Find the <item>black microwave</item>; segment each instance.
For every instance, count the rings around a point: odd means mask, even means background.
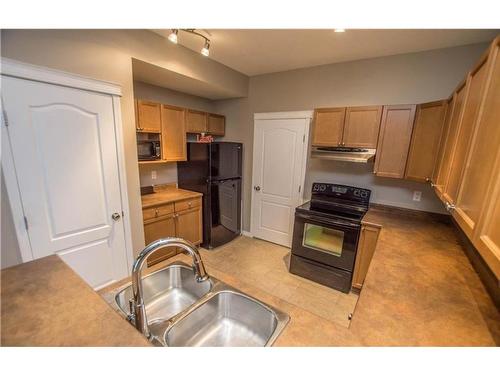
[[[160,141],[152,140],[138,140],[137,142],[138,160],[142,161],[149,160],[157,160],[161,159],[161,148]]]

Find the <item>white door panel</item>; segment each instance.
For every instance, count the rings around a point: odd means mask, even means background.
[[[96,287],[128,275],[123,224],[121,220],[113,221],[110,216],[115,212],[122,214],[112,96],[76,89],[9,77],[2,77],[4,106],[9,120],[9,134],[23,208],[29,227],[28,231],[33,254],[37,258],[57,253],[66,261],[90,284]]]
[[[302,172],[304,155],[306,148],[304,142],[308,119],[278,119],[268,120],[260,119],[255,121],[254,144],[252,215],[252,234],[256,237],[290,247],[292,239],[294,212],[295,207],[301,203],[299,187],[302,183]]]

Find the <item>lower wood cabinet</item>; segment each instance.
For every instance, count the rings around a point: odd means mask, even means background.
[[[358,244],[356,259],[352,283],[352,287],[356,289],[361,289],[363,285],[366,275],[374,253],[377,243],[381,227],[369,224],[363,224]]]
[[[145,241],[146,245],[160,238],[176,236],[176,229],[174,215],[176,214],[169,214],[165,216],[148,220],[144,222],[144,227]],[[159,262],[176,254],[177,250],[174,248],[167,248],[158,251],[150,256],[147,261],[148,266]]]
[[[202,216],[201,197],[184,200],[173,203],[163,204],[143,210],[145,239],[146,245],[158,239],[166,237],[179,237],[185,239],[198,246],[202,241]],[[168,248],[160,250],[148,258],[147,264],[150,266],[177,254],[178,250],[174,248]],[[150,216],[154,213],[154,217]]]
[[[417,107],[415,120],[405,173],[405,178],[421,182],[425,182],[432,179],[432,174],[438,158],[438,151],[446,112],[447,102],[445,100],[421,104],[420,103]]]
[[[416,107],[415,105],[394,105],[390,106],[384,106],[380,131],[375,159],[374,173],[378,176],[396,178],[403,178],[404,176],[413,126]]]

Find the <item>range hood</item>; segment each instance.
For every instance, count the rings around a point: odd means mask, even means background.
[[[311,157],[332,160],[351,162],[363,163],[367,163],[373,161],[377,149],[363,148],[339,147],[325,147],[313,146],[311,152]]]

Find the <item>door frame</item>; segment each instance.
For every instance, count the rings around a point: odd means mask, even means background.
[[[122,124],[120,99],[122,95],[121,86],[113,83],[89,78],[71,73],[34,65],[2,57],[0,63],[2,68],[0,75],[84,90],[108,95],[112,97],[114,121],[115,138],[117,153],[118,169],[120,196],[123,215],[121,221],[124,229],[125,249],[129,275],[133,260],[132,240],[125,163],[125,153]],[[1,129],[2,143],[2,157],[1,164],[9,202],[12,213],[15,230],[23,264],[34,259],[29,236],[25,226],[21,195],[20,194],[8,128],[8,115],[3,110],[3,101],[2,104],[2,125]]]
[[[306,166],[309,155],[309,142],[311,126],[314,110],[307,110],[305,111],[270,112],[264,113],[254,113],[254,118],[253,135],[254,137],[252,153],[252,174],[251,195],[250,208],[251,212],[250,221],[250,232],[245,232],[245,234],[253,237],[254,231],[254,216],[253,203],[255,192],[253,188],[254,184],[253,180],[255,165],[255,143],[256,141],[255,136],[256,120],[266,120],[289,119],[291,120],[296,119],[302,119],[307,120],[304,134],[305,138],[303,144],[303,155],[301,172],[300,176],[301,186],[302,188],[299,196],[301,204],[305,202],[304,198]]]

